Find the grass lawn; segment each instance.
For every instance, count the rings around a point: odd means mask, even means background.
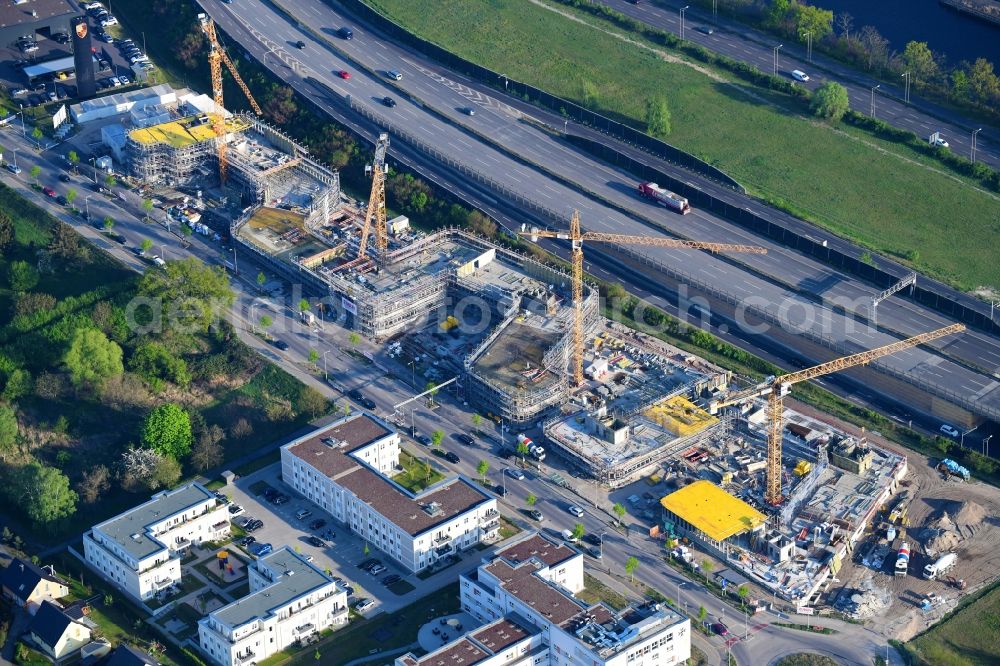
[[[910,658],[910,662],[919,666],[984,666],[1000,663],[1000,651],[996,639],[1000,632],[1000,585],[995,585],[992,589],[963,606],[934,627],[902,646]]]
[[[418,492],[445,478],[443,474],[405,450],[400,450],[399,463],[405,470],[392,477],[393,481],[414,493]]]
[[[517,534],[522,531],[520,527],[513,523],[511,519],[505,516],[501,516],[500,521],[501,525],[499,530],[499,534],[502,539],[507,539]]]
[[[965,286],[1000,285],[1000,268],[985,238],[996,238],[1000,227],[1000,205],[994,197],[974,188],[969,182],[938,173],[929,158],[907,148],[873,139],[870,135],[842,125],[833,128],[797,115],[784,96],[732,82],[732,75],[716,72],[710,76],[687,65],[665,61],[651,52],[523,0],[372,0],[371,4],[420,35],[468,59],[614,117],[633,119],[632,124],[642,127],[647,100],[665,95],[671,108],[673,131],[668,141],[725,170],[756,195],[784,205],[842,235],[852,237],[877,250],[902,256],[918,250],[917,267]],[[586,22],[610,29],[611,25],[585,15]],[[950,242],[939,242],[946,229]]]
[[[783,657],[777,661],[776,666],[837,666],[837,662],[833,659],[827,656],[811,653],[798,653]]]
[[[592,604],[603,601],[613,608],[620,609],[628,605],[627,597],[612,589],[594,577],[585,573],[585,585],[584,590],[575,595],[585,603]]]

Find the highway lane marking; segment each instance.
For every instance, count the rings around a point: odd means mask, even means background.
[[[452,90],[477,105],[493,108],[517,119],[523,118],[524,114],[517,109],[507,104],[467,86],[447,78],[416,63],[409,63],[416,69],[427,77]]]

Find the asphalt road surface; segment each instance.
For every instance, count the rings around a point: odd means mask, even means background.
[[[876,346],[937,327],[945,318],[902,299],[889,299],[878,308],[879,330],[859,325],[850,333],[851,321],[829,308],[833,300],[847,300],[855,309],[876,291],[788,249],[765,241],[701,210],[682,217],[651,205],[634,194],[631,176],[580,155],[552,136],[520,121],[519,113],[496,99],[448,80],[409,52],[382,42],[355,26],[353,41],[333,37],[340,26],[351,23],[323,4],[289,1],[302,23],[313,26],[347,56],[318,41],[262,3],[250,0],[232,5],[206,4],[221,28],[297,88],[315,97],[316,89],[303,81],[303,77],[313,77],[405,136],[407,141],[445,154],[448,159],[530,200],[530,204],[568,218],[571,208],[578,208],[588,229],[649,236],[654,225],[700,239],[765,245],[770,250],[767,256],[743,255],[735,262],[712,255],[643,247],[642,253],[685,274],[691,280],[725,290],[731,298],[744,303],[759,303],[763,310],[798,331],[833,341],[845,354]],[[1000,365],[1000,341],[975,331],[943,340],[937,344],[949,357],[923,349],[908,350],[882,362],[885,366],[941,397],[951,395],[987,415],[1000,415],[1000,390],[992,374]],[[509,155],[512,150],[560,177],[556,178]],[[580,193],[582,187],[615,204],[615,209]],[[392,68],[403,73],[403,81],[390,82],[383,72]],[[398,105],[389,110],[380,103],[385,95],[393,96]],[[480,137],[487,135],[505,146],[506,151]],[[474,117],[462,112],[471,106],[478,110]],[[301,39],[307,46],[301,51],[292,46]],[[801,321],[791,324],[799,312],[808,312]],[[340,78],[339,71],[351,72],[351,79]]]
[[[909,104],[905,103],[905,81],[901,78],[898,86],[881,82],[813,51],[812,63],[807,60],[806,44],[795,44],[755,30],[724,17],[716,23],[702,7],[693,7],[685,12],[685,39],[716,52],[750,64],[765,72],[774,71],[774,47],[783,44],[778,53],[778,75],[790,78],[793,69],[808,73],[811,81],[798,83],[812,90],[829,81],[840,83],[847,89],[852,109],[865,114],[870,114],[873,87],[880,86],[875,95],[876,117],[897,127],[908,130],[926,140],[935,132],[940,132],[949,143],[952,151],[967,158],[971,157],[972,131],[978,128],[976,160],[1000,169],[1000,153],[994,140],[996,130],[959,113],[919,98],[911,85]],[[603,0],[602,4],[654,27],[676,34],[680,31],[680,8],[687,3],[667,2],[646,2],[635,4],[622,0]],[[712,35],[705,34],[702,29],[717,24]]]

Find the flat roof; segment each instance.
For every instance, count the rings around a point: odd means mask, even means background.
[[[713,540],[721,541],[762,524],[767,519],[764,515],[743,501],[731,495],[707,480],[699,480],[661,499],[661,505],[666,509],[704,533]]]
[[[363,412],[348,417],[299,441],[286,445],[288,452],[313,467],[369,505],[388,520],[412,536],[416,536],[494,498],[461,477],[441,482],[418,494],[412,495],[350,454],[395,432],[371,415]],[[436,511],[425,510],[432,504],[436,504]]]
[[[550,622],[559,625],[587,608],[583,603],[559,589],[553,584],[536,575],[539,565],[531,562],[526,562],[513,567],[503,559],[498,558],[483,568],[498,579],[500,587]]]
[[[68,56],[32,65],[25,67],[23,71],[25,76],[29,79],[48,74],[75,69],[74,56]]]
[[[16,4],[11,0],[0,3],[0,28],[29,24],[42,23],[54,17],[65,15],[74,16],[82,14],[80,8],[68,0],[30,0],[21,4]]]
[[[198,483],[191,483],[167,492],[94,527],[123,547],[130,555],[140,560],[164,549],[165,545],[147,534],[147,528],[152,524],[161,522],[174,515],[184,512],[194,506],[208,500],[216,501],[214,494]]]
[[[515,564],[535,559],[550,567],[577,556],[579,552],[562,543],[556,543],[537,532],[517,542],[500,549],[495,553],[494,557],[502,557]]]
[[[129,134],[130,138],[139,143],[146,144],[166,143],[174,148],[180,148],[215,139],[216,135],[210,114],[200,114],[144,128],[134,129]],[[247,129],[249,125],[238,117],[230,117],[225,119],[228,133]]]
[[[317,568],[286,546],[258,560],[253,566],[270,569],[274,576],[273,583],[230,604],[214,611],[210,615],[226,626],[236,628],[253,621],[264,618],[276,610],[324,586],[335,585],[334,581]]]

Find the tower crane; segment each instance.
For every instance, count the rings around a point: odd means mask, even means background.
[[[363,259],[367,257],[367,244],[371,229],[372,218],[375,217],[375,238],[380,262],[384,262],[387,251],[388,237],[386,215],[385,184],[385,167],[384,162],[389,143],[389,133],[380,133],[375,148],[375,155],[371,166],[372,180],[372,187],[360,240],[357,259]]]
[[[627,244],[646,245],[678,249],[707,250],[713,252],[741,252],[766,255],[767,249],[755,246],[728,244],[672,239],[660,237],[650,237],[582,231],[580,225],[579,212],[574,210],[569,230],[550,231],[533,228],[529,231],[523,231],[518,235],[530,237],[531,242],[537,242],[538,238],[553,238],[571,241],[572,287],[572,300],[574,308],[573,351],[573,378],[576,386],[583,385],[583,241],[609,242],[622,245]]]
[[[237,72],[236,68],[223,49],[216,35],[214,23],[206,13],[199,13],[198,18],[202,29],[209,41],[209,61],[211,72],[215,110],[213,117],[213,129],[216,139],[219,164],[220,181],[224,184],[227,178],[228,167],[227,156],[227,145],[225,139],[225,112],[223,94],[222,63],[224,62],[230,73],[245,95],[255,113],[259,116],[263,114],[262,110],[253,97],[249,89]]]
[[[709,412],[714,415],[723,407],[734,405],[759,397],[768,396],[767,457],[765,501],[775,507],[782,502],[781,487],[781,467],[783,423],[783,399],[790,391],[792,385],[846,369],[866,364],[883,357],[965,330],[965,325],[955,324],[937,330],[925,333],[881,347],[847,356],[792,373],[768,378],[761,384],[728,397],[722,401],[713,401],[709,406]]]

